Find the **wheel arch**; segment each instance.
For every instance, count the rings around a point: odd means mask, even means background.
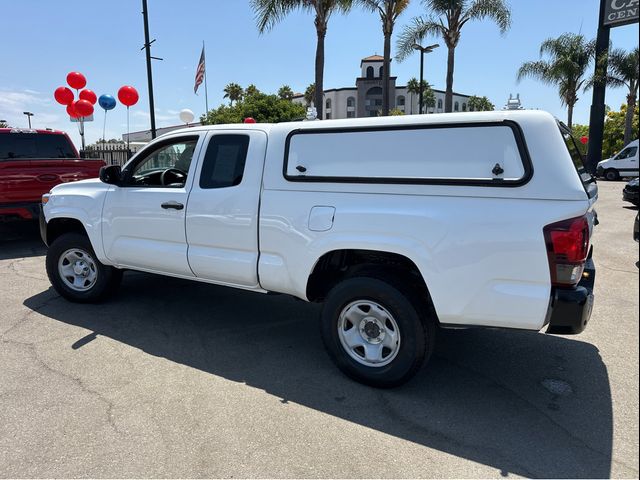
[[[403,289],[423,300],[428,309],[437,321],[438,317],[432,297],[426,280],[415,262],[406,255],[388,250],[378,250],[345,248],[327,251],[317,259],[307,278],[306,291],[306,296],[309,301],[321,303],[332,288],[343,279],[358,276],[370,276],[377,277],[383,280],[391,278],[397,282],[401,282]]]

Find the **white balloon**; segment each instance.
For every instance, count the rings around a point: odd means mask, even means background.
[[[193,112],[191,110],[187,109],[182,109],[179,114],[179,118],[185,123],[192,123],[195,117]]]

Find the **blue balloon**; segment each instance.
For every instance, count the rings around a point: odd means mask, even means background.
[[[113,96],[106,94],[102,94],[99,98],[98,102],[100,106],[101,107],[106,111],[115,108],[116,104],[116,100]]]

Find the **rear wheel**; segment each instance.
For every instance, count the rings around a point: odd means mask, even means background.
[[[614,181],[619,179],[619,175],[617,171],[614,169],[608,169],[610,170],[606,170],[604,175],[605,179],[610,181]]]
[[[377,387],[393,387],[406,382],[415,374],[434,349],[435,323],[424,314],[420,302],[411,295],[380,279],[368,277],[354,277],[342,281],[330,291],[324,304],[321,319],[322,338],[332,360],[345,374],[360,382]]]
[[[51,283],[55,290],[62,296],[70,301],[84,303],[98,302],[105,299],[115,291],[119,285],[122,277],[122,271],[102,264],[98,260],[88,238],[84,235],[77,233],[67,233],[56,238],[49,248],[46,257],[46,270]]]

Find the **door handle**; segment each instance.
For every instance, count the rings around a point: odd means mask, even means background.
[[[164,209],[170,209],[181,210],[185,207],[184,206],[183,204],[175,201],[171,201],[163,203],[162,202],[161,207]]]

